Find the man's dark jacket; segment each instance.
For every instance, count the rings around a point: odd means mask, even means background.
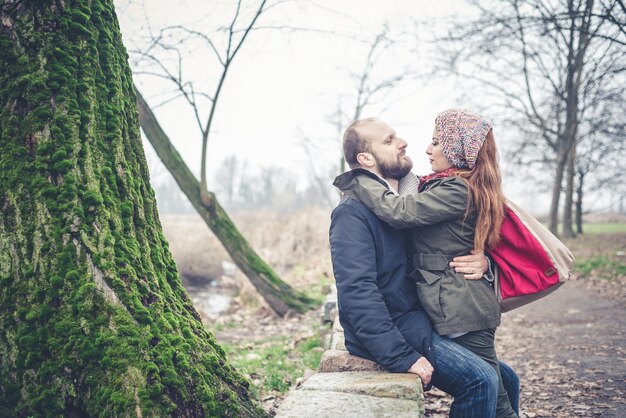
[[[419,304],[414,283],[407,278],[407,236],[405,232],[396,230],[381,221],[362,203],[350,197],[344,197],[331,215],[330,237],[331,253],[338,294],[339,319],[344,331],[346,347],[351,354],[372,360],[393,372],[405,372],[423,355],[434,365],[434,352],[431,348],[432,338],[432,324]]]

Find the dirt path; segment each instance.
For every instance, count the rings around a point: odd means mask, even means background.
[[[498,356],[517,371],[522,381],[521,417],[626,417],[626,303],[621,291],[613,292],[613,297],[607,297],[580,280],[575,280],[568,283],[547,298],[505,314],[497,335]],[[450,399],[438,392],[431,399],[432,405],[427,416],[439,417]]]
[[[498,339],[500,357],[511,364],[518,372],[522,380],[522,409],[529,416],[557,416],[561,417],[584,416],[626,417],[626,304],[624,300],[602,296],[579,281],[572,281],[544,300],[521,308],[505,315]]]

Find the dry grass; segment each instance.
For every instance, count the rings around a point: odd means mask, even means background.
[[[332,270],[329,253],[328,230],[330,219],[330,212],[320,209],[306,209],[292,213],[280,214],[267,211],[245,212],[236,213],[232,217],[240,231],[262,258],[272,266],[282,279],[296,288],[305,290],[319,286],[320,282],[329,282],[332,278]],[[218,240],[197,214],[190,215],[168,215],[161,217],[164,233],[170,244],[170,249],[177,263],[180,272],[186,284],[199,284],[217,279],[219,286],[229,286],[228,279],[222,278],[223,272],[222,261],[233,262]],[[246,286],[247,281],[238,274],[234,284],[237,287]]]

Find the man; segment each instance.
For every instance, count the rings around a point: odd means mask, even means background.
[[[404,231],[396,230],[381,221],[360,202],[351,197],[344,197],[332,214],[330,232],[331,254],[338,292],[339,318],[344,330],[346,347],[351,354],[373,360],[393,372],[407,372],[419,375],[425,385],[433,384],[455,397],[450,412],[450,417],[495,417],[498,379],[493,368],[474,354],[449,339],[437,335],[419,302],[414,285],[407,277],[407,239]],[[405,152],[407,144],[392,128],[378,119],[368,118],[353,123],[346,131],[343,145],[345,158],[352,169],[366,170],[380,178],[381,182],[394,190],[398,190],[398,181],[410,172],[413,164]],[[481,254],[455,258],[451,264],[468,279],[479,279],[487,268],[485,257]],[[502,378],[514,409],[518,410],[519,381],[513,370],[501,362]]]

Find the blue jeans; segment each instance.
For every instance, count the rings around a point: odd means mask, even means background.
[[[453,418],[494,418],[496,414],[496,406],[498,390],[498,378],[494,369],[479,357],[470,351],[451,340],[434,333],[432,345],[436,358],[432,382],[437,387],[454,397],[449,416]],[[513,409],[518,413],[519,399],[519,379],[513,370],[505,364],[500,362],[503,383],[508,394]]]
[[[505,389],[507,392],[510,404],[517,415],[519,416],[520,381],[519,377],[513,369],[505,363],[501,361],[499,361],[500,370],[503,384]]]

